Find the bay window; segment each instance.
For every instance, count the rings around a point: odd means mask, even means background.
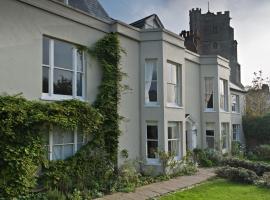
[[[146,105],[153,104],[157,104],[157,89],[158,85],[157,80],[157,60],[155,59],[148,59],[150,60],[146,60],[145,67],[145,103]]]
[[[156,122],[147,122],[147,128],[146,133],[147,139],[146,143],[147,147],[147,159],[149,160],[158,159],[158,148],[159,144],[158,139],[158,123]]]
[[[232,108],[232,112],[239,113],[240,111],[239,99],[239,95],[231,95]]]
[[[169,122],[168,125],[168,152],[174,154],[178,159],[180,155],[180,141],[179,143],[180,137],[180,123],[178,122]]]
[[[211,123],[206,123],[206,142],[207,148],[214,149],[215,145],[215,123],[209,122]]]
[[[214,81],[213,77],[205,77],[205,110],[214,110],[214,85],[213,81]]]
[[[182,80],[181,77],[181,68],[179,65],[171,63],[168,63],[167,70],[167,104],[170,106],[181,106],[182,102],[181,86],[180,84]]]
[[[228,111],[228,81],[223,79],[220,79],[220,106],[221,110],[226,111]]]
[[[47,98],[54,100],[60,99],[83,98],[84,96],[84,59],[83,52],[76,47],[75,45],[65,42],[59,40],[53,39],[47,37],[43,37],[43,56],[42,73],[43,77],[42,90],[42,97],[46,99]]]

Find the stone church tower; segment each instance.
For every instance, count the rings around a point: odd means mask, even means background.
[[[186,48],[190,50],[194,51],[202,55],[210,55],[217,54],[228,59],[230,62],[231,72],[230,81],[238,86],[242,87],[241,80],[241,72],[240,65],[237,59],[237,42],[234,38],[234,29],[230,25],[230,20],[231,20],[229,11],[213,13],[209,12],[202,14],[200,9],[196,8],[189,11],[190,23],[190,32],[182,31],[181,35],[186,38]]]

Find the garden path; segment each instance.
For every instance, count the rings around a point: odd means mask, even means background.
[[[137,188],[134,192],[130,193],[116,193],[109,195],[107,195],[101,198],[95,200],[145,200],[159,196],[178,190],[190,187],[196,184],[198,184],[207,180],[215,176],[214,169],[212,168],[200,168],[196,174],[189,176],[182,176],[171,179],[167,181],[159,182],[147,185]]]

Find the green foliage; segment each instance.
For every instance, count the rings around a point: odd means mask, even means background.
[[[264,173],[262,177],[256,182],[256,185],[268,188],[270,189],[270,172],[265,172],[267,173]]]
[[[43,169],[41,180],[50,191],[58,191],[66,195],[76,188],[83,191],[91,189],[92,197],[101,192],[109,191],[115,181],[114,168],[117,161],[118,138],[120,134],[119,125],[120,117],[117,112],[122,86],[120,82],[122,78],[122,74],[119,67],[121,50],[118,38],[116,34],[111,33],[99,40],[90,52],[97,58],[103,70],[103,76],[99,94],[93,107],[87,103],[75,100],[49,103],[37,101],[29,101],[21,97],[4,96],[0,98],[0,198],[5,197],[9,198],[21,195],[27,195],[37,184],[37,179],[38,171],[42,165]],[[93,139],[74,156],[64,161],[59,161],[47,162],[45,154],[45,147],[44,135],[53,126],[59,127],[65,130],[73,130],[77,127],[81,128],[85,135],[91,136]]]
[[[266,145],[261,145],[255,148],[254,152],[258,159],[261,160],[270,160],[270,145],[268,145],[264,144]]]
[[[240,168],[238,168],[226,166],[224,167],[219,168],[216,172],[219,177],[228,179],[236,182],[252,184],[256,182],[258,179],[258,177],[254,171],[247,169],[239,167]]]
[[[249,160],[245,160],[234,158],[226,158],[224,159],[223,160],[223,165],[227,165],[229,166],[239,168],[237,167],[248,169],[254,171],[258,176],[262,176],[265,172],[270,172],[270,165],[264,163],[248,161]]]
[[[205,150],[199,149],[195,149],[193,150],[194,154],[195,160],[200,166],[205,167],[219,166],[220,165],[223,158],[222,154],[220,152],[213,149],[203,149]]]
[[[250,147],[254,147],[261,144],[265,144],[265,143],[270,141],[270,114],[267,114],[263,116],[245,116],[243,119],[243,127],[248,146]]]
[[[232,147],[231,152],[232,156],[239,157],[239,158],[243,158],[244,156],[244,149],[241,143],[237,141],[233,141],[232,143]]]

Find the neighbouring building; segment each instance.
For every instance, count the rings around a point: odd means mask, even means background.
[[[244,141],[242,126],[242,117],[244,105],[244,92],[239,81],[230,78],[230,71],[234,69],[229,60],[236,59],[236,42],[232,41],[231,29],[224,31],[228,35],[224,40],[233,42],[232,46],[228,47],[224,44],[224,52],[215,51],[211,40],[199,47],[196,54],[185,47],[185,39],[177,34],[166,30],[157,15],[151,15],[134,23],[130,24],[110,18],[97,0],[0,0],[0,93],[16,94],[22,92],[25,98],[46,101],[55,101],[75,98],[92,103],[95,99],[102,76],[101,70],[96,60],[76,47],[79,45],[89,47],[109,32],[114,32],[118,33],[121,45],[126,52],[122,57],[121,65],[124,72],[128,75],[122,82],[131,86],[131,91],[123,93],[119,110],[120,115],[126,117],[121,123],[122,134],[119,141],[119,152],[124,149],[128,150],[130,159],[141,158],[147,165],[159,165],[157,149],[176,152],[176,159],[180,159],[185,155],[187,150],[195,148],[214,148],[226,152],[230,152],[232,140]],[[84,141],[79,139],[79,133],[70,133],[65,135],[59,131],[52,134],[57,138],[64,137],[74,138],[66,144],[63,138],[59,144],[52,138],[49,145],[54,146],[55,144],[67,147],[65,152],[54,149],[50,153],[50,160],[63,159],[74,154]],[[200,30],[195,28],[197,21],[192,17],[191,24],[192,30]],[[223,15],[218,13],[217,15],[230,20],[227,12]],[[218,43],[216,48],[223,48],[223,43]],[[191,10],[191,16],[200,11]],[[223,26],[218,24],[217,31]],[[119,155],[119,164],[123,161]],[[207,26],[200,22],[200,26]]]

